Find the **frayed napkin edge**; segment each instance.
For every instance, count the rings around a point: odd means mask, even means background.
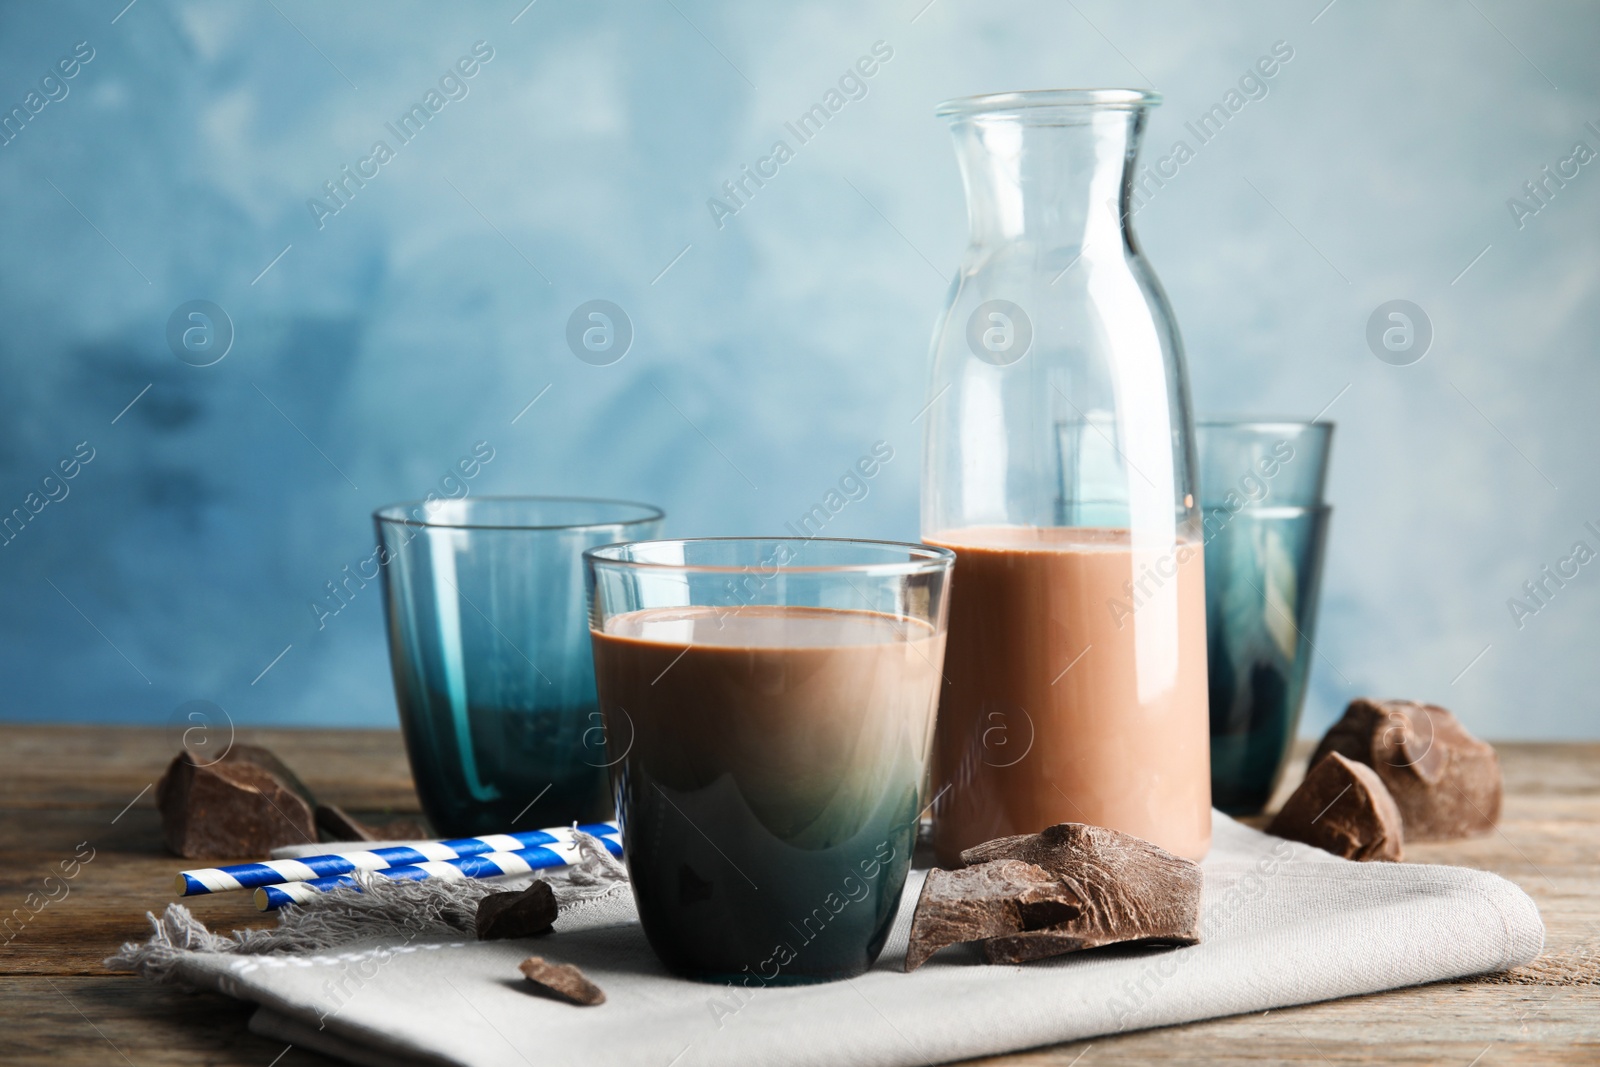
[[[437,880],[409,881],[389,879],[376,872],[358,871],[351,875],[358,888],[336,889],[305,903],[287,906],[278,912],[279,926],[266,930],[237,930],[227,936],[212,932],[181,903],[170,902],[160,916],[146,912],[152,934],[143,942],[129,941],[103,963],[108,969],[134,972],[155,983],[194,987],[183,975],[181,964],[196,954],[253,955],[271,953],[305,954],[388,936],[455,935],[473,932],[477,905],[484,897],[508,888],[502,883],[478,880],[453,881]],[[575,833],[580,856],[576,864],[548,872],[562,914],[584,908],[626,890],[629,884],[624,866],[593,836]]]

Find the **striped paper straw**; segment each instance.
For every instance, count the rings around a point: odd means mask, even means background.
[[[570,865],[578,860],[579,851],[575,840],[563,843],[529,848],[514,852],[494,852],[458,858],[375,869],[373,873],[389,879],[418,881],[434,879],[454,881],[529,873],[535,870]],[[335,888],[359,888],[353,878],[346,874],[297,882],[259,887],[254,892],[255,904],[260,911],[274,910],[292,903],[302,903]],[[615,837],[599,836],[598,840],[614,855],[620,856],[623,848]]]
[[[549,845],[572,845],[574,829],[563,827],[543,830],[454,839],[374,849],[334,853],[181,872],[176,878],[175,889],[184,896],[199,895],[345,875],[357,870],[379,870],[493,853],[513,853]],[[615,821],[577,825],[576,830],[604,839],[619,834]]]

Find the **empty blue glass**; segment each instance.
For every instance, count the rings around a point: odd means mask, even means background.
[[[605,747],[593,673],[582,552],[595,546],[659,536],[663,512],[648,505],[620,501],[545,497],[486,497],[397,504],[375,511],[391,661],[403,734],[422,808],[438,834],[459,836],[547,827],[610,817]]]
[[[1205,559],[1212,791],[1214,807],[1233,815],[1262,812],[1283,772],[1297,730],[1311,664],[1320,579],[1331,509],[1322,502],[1332,430],[1332,423],[1202,422],[1197,427]]]

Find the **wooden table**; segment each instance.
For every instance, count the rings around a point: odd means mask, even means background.
[[[225,997],[172,992],[103,968],[101,961],[123,941],[144,939],[146,910],[159,911],[172,897],[172,876],[184,864],[163,852],[152,786],[181,741],[176,730],[0,725],[0,921],[13,917],[0,948],[0,1063],[75,1065],[219,1064],[266,1067],[332,1063],[319,1055],[254,1036],[245,1029],[251,1009]],[[1516,881],[1538,902],[1548,928],[1546,974],[1530,970],[1514,982],[1482,980],[1450,983],[1037,1050],[986,1062],[1041,1065],[1360,1062],[1451,1064],[1600,1063],[1600,744],[1502,744],[1508,796],[1499,834],[1454,844],[1407,846],[1408,859],[1489,869]],[[390,731],[240,730],[238,739],[271,746],[322,798],[358,814],[411,813],[418,810],[398,734]],[[194,898],[193,913],[214,930],[267,925],[242,894]],[[93,856],[69,882],[44,882],[62,863],[93,849]],[[19,925],[29,893],[57,897]]]

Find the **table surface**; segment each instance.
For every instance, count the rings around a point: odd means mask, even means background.
[[[217,995],[180,993],[106,970],[101,961],[123,942],[145,938],[145,911],[160,911],[172,897],[172,876],[186,865],[163,850],[153,785],[181,742],[177,730],[0,724],[0,918],[28,917],[6,929],[0,949],[0,1061],[68,1066],[202,1064],[286,1067],[335,1061],[248,1033],[249,1007]],[[1407,860],[1461,865],[1494,871],[1518,883],[1537,902],[1548,928],[1545,965],[1497,979],[1454,982],[1053,1047],[983,1061],[1011,1065],[1270,1063],[1589,1064],[1600,1062],[1600,754],[1600,743],[1500,745],[1508,792],[1498,833],[1466,842],[1407,846]],[[270,746],[325,800],[359,815],[414,813],[417,805],[399,736],[393,731],[239,730],[237,739]],[[214,930],[270,925],[240,893],[191,899],[192,912]],[[43,881],[65,860],[90,854],[94,855],[67,884]],[[57,898],[32,915],[22,904],[30,893]]]

